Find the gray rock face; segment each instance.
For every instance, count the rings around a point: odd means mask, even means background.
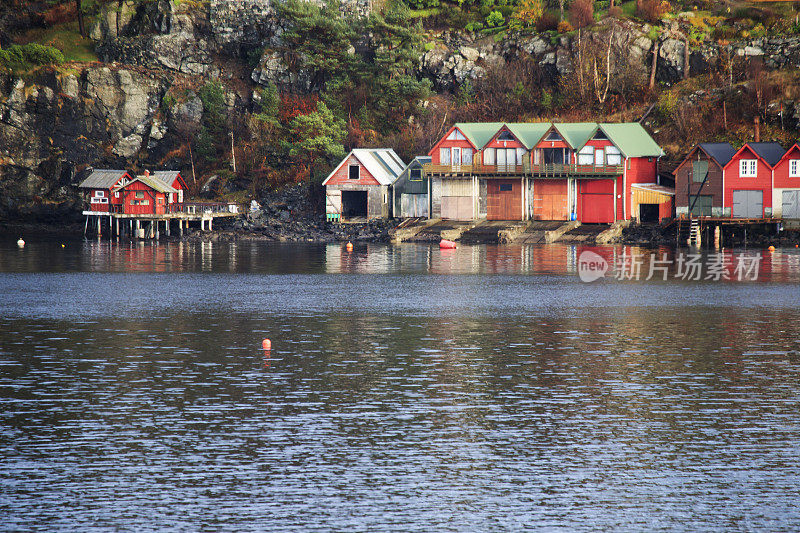
[[[34,213],[36,202],[76,204],[75,191],[68,187],[77,167],[89,164],[128,166],[124,159],[136,156],[147,139],[165,84],[163,80],[125,69],[89,68],[78,75],[43,72],[32,78],[11,80],[0,77],[0,115],[0,183],[0,196],[6,195],[4,207],[0,207],[0,218],[16,213]]]

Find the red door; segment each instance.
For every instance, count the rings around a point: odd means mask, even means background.
[[[538,179],[534,181],[533,204],[533,216],[534,220],[569,220],[567,181],[562,179],[558,180],[552,180]]]
[[[614,223],[614,184],[613,180],[585,180],[579,181],[579,209],[578,218],[583,223]]]

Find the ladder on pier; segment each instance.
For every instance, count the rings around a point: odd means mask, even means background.
[[[701,244],[701,229],[699,221],[696,219],[692,219],[690,223],[689,232],[687,243],[691,246],[695,246],[699,247]]]

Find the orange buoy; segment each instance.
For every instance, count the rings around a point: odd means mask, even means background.
[[[348,241],[345,248],[346,248],[347,251],[352,251],[353,249],[353,245],[352,243]]]
[[[20,237],[17,242],[18,247],[23,248],[25,245],[25,241]]]
[[[439,244],[440,248],[443,249],[452,249],[456,248],[456,243],[453,241],[442,239]]]
[[[775,247],[771,245],[771,246],[768,247],[768,250],[771,252],[775,251]]]
[[[266,338],[262,340],[262,348],[265,350],[270,350],[271,348],[271,343],[270,339]]]

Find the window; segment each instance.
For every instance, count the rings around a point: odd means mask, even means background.
[[[135,198],[138,199],[143,199],[144,197],[144,192],[142,191],[137,191],[135,194]]]
[[[472,149],[468,148],[464,148],[462,151],[462,163],[466,165],[471,165],[473,160],[473,153]]]
[[[562,140],[562,138],[559,133],[555,130],[551,130],[548,134],[546,138],[547,141],[557,141]]]
[[[162,197],[158,197],[157,199],[157,203],[159,204],[163,204],[164,202],[164,198]]]
[[[97,191],[94,191],[94,197],[104,197],[105,195],[104,191],[99,190],[95,190]]]
[[[115,192],[114,195],[115,198],[119,198],[119,192]]]
[[[440,148],[440,164],[443,165],[449,165],[450,163],[450,148]]]
[[[578,156],[577,163],[580,165],[592,165],[594,160],[594,147],[586,145],[578,152]]]
[[[358,165],[349,165],[348,174],[348,178],[354,180],[358,180],[360,177],[360,166]]]
[[[458,129],[454,129],[447,137],[446,139],[449,140],[467,140],[464,136]]]
[[[757,163],[755,159],[743,159],[739,161],[740,167],[739,173],[740,177],[757,177]]]
[[[608,165],[622,165],[622,159],[620,150],[614,146],[607,146],[605,150],[606,154],[606,161]]]
[[[483,163],[486,165],[494,165],[496,160],[495,156],[496,152],[495,148],[485,148],[483,155]]]
[[[410,181],[422,181],[422,173],[420,168],[414,168],[410,169]]]
[[[689,172],[694,183],[702,183],[705,179],[708,173],[708,161],[694,161],[691,168]]]
[[[502,192],[506,192],[513,191],[513,184],[500,184],[499,187],[499,191]]]
[[[509,131],[505,130],[498,135],[497,140],[500,141],[510,141],[514,140],[513,136],[512,135]]]
[[[795,159],[793,160],[789,160],[789,177],[800,177],[800,160]]]
[[[592,138],[596,140],[606,140],[608,139],[604,132],[603,131],[598,129],[597,131]]]

